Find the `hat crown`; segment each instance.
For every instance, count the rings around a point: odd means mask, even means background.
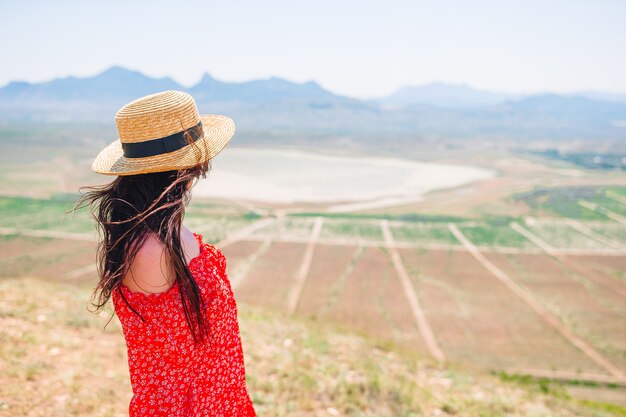
[[[194,99],[189,94],[179,91],[171,90],[146,96],[124,105],[117,113],[115,118],[120,141],[124,143],[136,143],[166,137],[193,127],[199,123],[200,119],[199,113]]]

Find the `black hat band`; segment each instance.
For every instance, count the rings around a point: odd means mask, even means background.
[[[127,158],[139,158],[148,157],[171,152],[178,150],[198,140],[203,134],[201,120],[198,124],[190,128],[166,137],[131,143],[122,143],[123,155]]]

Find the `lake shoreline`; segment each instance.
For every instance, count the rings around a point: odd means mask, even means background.
[[[200,198],[211,198],[281,205],[310,204],[327,206],[327,210],[334,212],[350,211],[406,204],[421,201],[428,192],[468,185],[474,182],[493,178],[497,175],[496,171],[472,165],[456,165],[448,163],[424,162],[398,158],[355,155],[351,156],[342,156],[319,152],[294,150],[246,148],[239,147],[229,149],[212,161],[212,169],[207,178],[198,182],[194,188],[194,196]]]

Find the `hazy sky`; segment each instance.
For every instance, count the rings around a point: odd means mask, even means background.
[[[113,65],[121,65],[154,76],[170,76],[185,85],[196,83],[205,71],[223,81],[240,81],[277,76],[298,82],[314,80],[334,92],[359,97],[368,97],[387,94],[404,85],[414,85],[437,81],[468,84],[476,88],[517,92],[596,90],[626,93],[626,0],[454,1],[358,1],[240,1],[236,0],[210,1],[12,1],[0,0],[0,86],[12,80],[41,81],[68,75],[91,76]]]

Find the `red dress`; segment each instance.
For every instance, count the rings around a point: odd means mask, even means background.
[[[164,292],[156,294],[146,294],[130,291],[124,284],[111,294],[115,310],[120,320],[127,346],[130,377],[133,394],[129,407],[129,417],[157,416],[180,417],[219,416],[256,416],[254,409],[246,388],[244,360],[237,316],[237,307],[226,271],[226,259],[220,250],[211,244],[203,243],[201,234],[194,234],[201,249],[200,255],[190,261],[189,267],[204,297],[209,296],[208,315],[212,335],[207,343],[196,347],[184,315],[178,284]],[[121,297],[119,292],[123,293],[128,301],[144,318],[145,323],[131,310]]]

